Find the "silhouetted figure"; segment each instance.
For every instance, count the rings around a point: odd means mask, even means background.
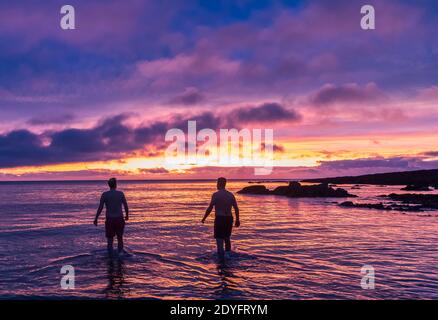
[[[215,209],[214,234],[216,240],[219,259],[224,260],[225,255],[224,252],[224,241],[225,243],[225,251],[231,251],[231,243],[230,239],[233,225],[233,217],[231,208],[234,208],[236,219],[235,226],[240,227],[239,213],[239,209],[235,198],[233,194],[225,189],[226,183],[226,179],[222,177],[217,180],[217,187],[218,191],[213,194],[210,204],[206,211],[201,223],[204,223],[214,207]]]
[[[118,246],[118,252],[123,253],[123,236],[125,224],[125,220],[129,220],[129,208],[124,193],[116,190],[117,186],[117,181],[115,177],[108,180],[108,185],[111,189],[103,193],[100,200],[100,204],[93,224],[97,226],[99,217],[105,204],[106,210],[105,230],[108,246],[108,251],[110,255],[113,253],[113,244],[114,236],[117,236]],[[125,212],[125,219],[123,216],[122,205],[123,205]]]

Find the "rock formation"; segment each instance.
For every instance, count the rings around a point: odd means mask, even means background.
[[[268,189],[263,185],[249,186],[244,188],[237,193],[242,194],[268,195],[271,194],[276,195],[296,198],[319,197],[356,197],[355,195],[349,194],[346,190],[339,188],[333,188],[326,184],[313,185],[303,186],[298,182],[292,181],[294,182],[290,182],[288,186],[280,186],[276,188],[272,191]]]

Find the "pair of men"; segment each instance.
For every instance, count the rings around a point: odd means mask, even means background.
[[[234,209],[236,217],[235,226],[240,227],[239,210],[236,199],[233,194],[225,189],[226,185],[226,179],[222,177],[217,180],[217,187],[218,191],[213,194],[210,204],[207,209],[201,223],[203,224],[214,208],[215,210],[214,235],[216,240],[219,259],[224,261],[225,253],[231,251],[231,243],[230,239],[233,225],[232,207]],[[119,253],[123,253],[123,237],[125,221],[129,219],[129,208],[124,193],[117,190],[117,182],[115,178],[111,178],[108,182],[110,190],[102,194],[99,207],[97,211],[94,223],[97,227],[99,217],[105,205],[106,213],[105,229],[107,240],[108,250],[111,255],[113,252],[113,246],[114,236],[117,236],[118,246]],[[124,207],[125,213],[125,219],[123,216],[122,206]]]

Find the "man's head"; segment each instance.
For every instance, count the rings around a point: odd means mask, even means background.
[[[222,177],[220,177],[219,179],[218,177],[217,184],[217,189],[225,189],[226,183],[227,182],[226,178]]]
[[[110,188],[111,189],[116,189],[117,187],[117,182],[116,178],[110,178],[108,181],[108,185]]]

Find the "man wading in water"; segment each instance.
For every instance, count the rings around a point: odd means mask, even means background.
[[[235,227],[240,227],[239,210],[236,200],[233,194],[225,189],[226,183],[226,179],[222,177],[217,180],[217,187],[218,191],[213,194],[210,204],[206,211],[201,223],[204,223],[214,207],[215,209],[214,234],[214,238],[216,239],[218,255],[220,260],[223,261],[225,257],[224,244],[225,242],[225,252],[231,252],[231,243],[230,239],[233,225],[233,218],[231,209],[233,206],[236,217]]]
[[[100,204],[94,221],[94,225],[97,226],[99,217],[105,204],[106,210],[105,230],[108,246],[108,252],[111,256],[113,252],[113,244],[114,236],[117,236],[118,248],[118,253],[123,254],[123,236],[125,224],[125,220],[129,220],[129,211],[127,202],[124,193],[116,190],[117,186],[117,181],[115,177],[108,180],[108,185],[110,190],[103,193],[100,200]],[[123,216],[122,205],[123,205],[125,212],[125,219]]]

